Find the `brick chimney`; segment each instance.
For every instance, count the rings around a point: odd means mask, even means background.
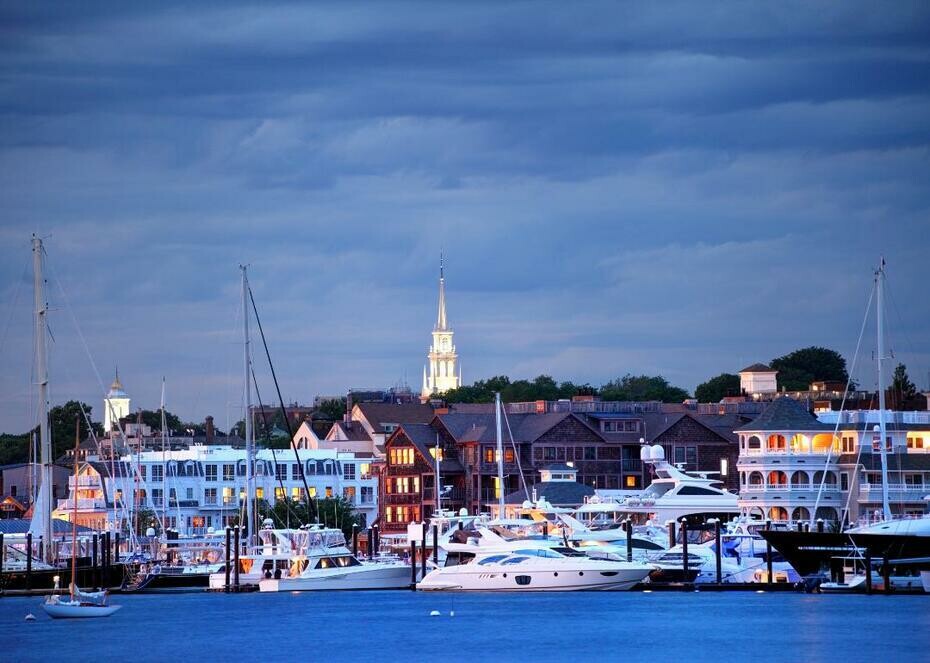
[[[214,439],[214,419],[212,415],[208,415],[205,420],[205,430],[206,444],[212,444]]]

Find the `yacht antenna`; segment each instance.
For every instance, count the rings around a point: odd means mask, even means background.
[[[504,484],[503,461],[502,436],[502,430],[501,411],[502,407],[501,402],[500,392],[496,392],[495,397],[496,431],[496,446],[498,479],[498,503],[499,511],[498,518],[503,520],[505,516],[504,511]]]
[[[891,512],[889,502],[889,491],[888,486],[886,436],[885,410],[886,406],[883,375],[884,347],[883,310],[883,294],[885,275],[885,261],[882,256],[879,268],[875,273],[877,294],[877,313],[878,373],[879,408],[879,423],[881,471],[882,475],[882,498],[883,516],[885,520],[891,520]]]

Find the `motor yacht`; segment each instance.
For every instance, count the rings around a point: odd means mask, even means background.
[[[582,553],[536,546],[517,548],[507,552],[487,552],[479,554],[464,563],[433,569],[417,585],[418,589],[432,591],[561,591],[628,590],[645,579],[654,567],[643,563],[590,558]]]
[[[317,543],[317,538],[323,538],[306,527],[295,529],[274,529],[272,519],[266,519],[258,533],[260,543],[245,554],[239,556],[238,586],[257,586],[261,580],[285,577],[291,574],[292,564],[297,564],[306,559],[307,551],[312,541],[317,545],[324,544],[322,540]],[[227,578],[225,563],[219,569],[209,575],[209,585],[210,589],[222,589],[226,586]],[[327,537],[325,542],[332,542],[336,547],[345,545],[344,537]],[[235,569],[231,568],[229,576],[229,583],[235,582]]]
[[[287,572],[281,572],[279,578],[276,570],[271,578],[263,578],[257,583],[261,592],[379,589],[400,589],[410,587],[411,566],[397,559],[391,558],[362,562],[347,549],[344,535],[340,529],[315,527],[306,530],[308,537],[303,553],[292,556]]]

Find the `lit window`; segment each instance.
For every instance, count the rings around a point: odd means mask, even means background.
[[[264,489],[261,487],[257,487],[255,493],[256,499],[264,499]]]
[[[637,480],[635,476],[629,475],[625,477],[625,484],[627,488],[636,488]]]

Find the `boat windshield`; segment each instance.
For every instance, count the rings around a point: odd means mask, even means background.
[[[671,482],[655,481],[647,488],[642,492],[642,497],[658,497],[664,494],[674,487],[674,483]]]
[[[500,555],[493,555],[482,559],[477,563],[480,565],[485,565],[492,564],[500,562],[508,557],[510,555],[504,554]]]
[[[523,550],[518,550],[514,551],[514,554],[519,555],[552,558],[559,558],[563,556],[551,549],[525,549]]]

